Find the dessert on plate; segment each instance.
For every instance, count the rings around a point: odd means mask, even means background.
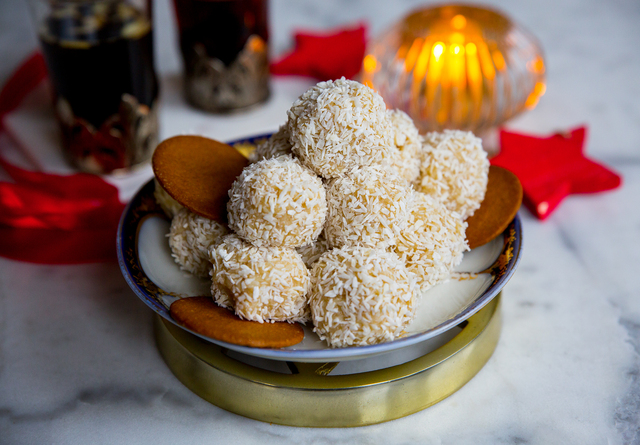
[[[293,103],[278,131],[257,146],[247,163],[236,158],[232,148],[211,140],[212,150],[203,149],[203,138],[185,136],[163,142],[153,161],[157,179],[155,197],[172,222],[169,239],[173,256],[180,267],[197,276],[211,276],[212,301],[250,323],[307,323],[330,348],[375,344],[401,338],[414,315],[421,291],[447,280],[467,249],[466,220],[481,206],[487,188],[489,164],[480,139],[469,132],[448,131],[421,136],[409,116],[398,110],[387,110],[382,98],[368,86],[344,78],[315,85]],[[213,165],[211,176],[225,169],[223,182],[208,178],[205,165]],[[195,150],[188,149],[191,142],[197,145]],[[190,168],[199,170],[189,177]]]

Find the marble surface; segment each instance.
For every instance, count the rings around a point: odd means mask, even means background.
[[[511,128],[542,134],[584,123],[590,125],[587,153],[622,173],[625,185],[616,191],[593,196],[572,196],[543,224],[522,210],[525,254],[519,269],[506,288],[503,301],[503,330],[498,348],[483,370],[458,393],[430,408],[406,418],[374,426],[350,429],[309,429],[278,426],[246,419],[212,406],[187,390],[170,372],[156,351],[152,335],[152,314],[128,288],[115,264],[68,266],[34,265],[0,259],[0,444],[137,443],[297,443],[552,444],[640,444],[640,263],[640,147],[640,84],[637,80],[640,70],[640,4],[636,0],[596,1],[490,1],[537,34],[547,54],[548,88],[538,107],[509,123]],[[224,139],[272,130],[282,121],[288,104],[310,84],[306,79],[275,79],[273,98],[265,106],[242,115],[215,117],[193,111],[183,120],[172,120],[167,108],[185,106],[172,84],[179,82],[179,64],[168,0],[156,1],[158,66],[167,95],[163,97],[163,135],[198,132]],[[366,19],[374,35],[422,1],[271,0],[272,52],[277,55],[289,48],[292,29],[299,27],[322,29]],[[21,0],[0,1],[0,82],[35,47],[25,3]]]

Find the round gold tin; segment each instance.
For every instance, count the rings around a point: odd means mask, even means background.
[[[429,407],[454,393],[468,382],[487,362],[497,345],[501,328],[500,299],[499,295],[482,309],[459,326],[460,332],[443,345],[425,355],[402,364],[383,369],[347,375],[330,375],[337,363],[287,363],[292,372],[288,374],[271,371],[247,364],[229,356],[226,349],[201,339],[156,316],[155,321],[155,336],[160,353],[171,370],[185,386],[204,399],[228,411],[258,420],[285,425],[313,427],[348,427],[369,425],[403,417]]]

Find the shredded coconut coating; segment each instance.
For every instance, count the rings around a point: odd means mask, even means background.
[[[175,262],[184,270],[200,277],[208,277],[211,267],[209,259],[209,250],[219,242],[223,236],[228,233],[226,227],[217,222],[191,212],[183,207],[172,220],[169,235],[169,245]]]
[[[282,247],[255,247],[232,234],[225,237],[219,245],[210,252],[213,265],[212,294],[214,299],[219,305],[233,309],[240,318],[261,322],[285,321],[296,322],[305,322],[308,318],[307,294],[310,284],[309,272],[298,253],[293,249]]]
[[[392,143],[391,139],[390,122],[383,99],[370,88],[360,83],[343,78],[338,80],[319,83],[301,96],[292,106],[288,113],[288,122],[291,133],[292,152],[308,167],[326,179],[337,177],[354,167],[365,165],[380,164],[389,155]]]
[[[403,262],[395,253],[383,250],[363,247],[346,247],[331,250],[320,257],[311,270],[311,286],[309,301],[314,331],[332,347],[339,347],[369,345],[392,340],[403,335],[404,330],[414,317],[417,297],[417,290],[413,277],[406,269]]]
[[[294,248],[309,244],[318,237],[323,228],[327,213],[326,192],[321,179],[291,156],[281,156],[277,158],[264,160],[248,166],[236,180],[229,192],[230,200],[227,207],[230,228],[242,238],[259,247],[268,245]]]
[[[420,174],[421,158],[421,139],[418,130],[409,116],[401,110],[392,110],[388,112],[392,126],[393,136],[393,144],[391,154],[386,161],[387,165],[408,183],[412,184],[416,182]]]
[[[327,240],[323,233],[321,233],[317,240],[305,246],[299,247],[296,250],[301,256],[306,266],[310,269],[313,265],[320,257],[323,254],[330,249],[330,247]]]
[[[160,206],[164,212],[169,218],[173,218],[178,212],[184,208],[184,207],[171,197],[165,189],[159,183],[155,177],[154,179],[154,197],[156,201]]]
[[[470,132],[455,130],[446,130],[442,133],[428,133],[423,139],[423,158],[421,168],[421,178],[417,189],[422,192],[433,196],[443,202],[447,208],[460,214],[462,219],[466,219],[474,213],[479,207],[484,198],[488,180],[489,163],[486,152],[482,149],[482,141]]]
[[[401,233],[397,240],[395,251],[405,263],[408,270],[416,275],[417,282],[421,291],[425,291],[436,284],[447,280],[450,276],[454,267],[462,261],[463,252],[468,249],[465,234],[467,223],[462,221],[458,214],[447,209],[444,204],[432,197],[419,192],[414,192],[414,198],[411,203],[409,221],[407,226]]]
[[[289,140],[290,136],[288,125],[286,124],[280,126],[279,130],[268,139],[257,146],[255,150],[250,154],[250,162],[257,162],[264,159],[269,159],[284,155],[291,154],[291,144]]]
[[[398,176],[379,166],[357,167],[347,174],[330,182],[327,192],[328,213],[325,233],[330,246],[337,247],[359,245],[363,246],[384,248],[395,245],[397,236],[406,225],[409,213],[408,206],[412,193],[410,186]]]

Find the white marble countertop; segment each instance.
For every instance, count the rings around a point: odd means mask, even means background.
[[[349,429],[310,429],[279,426],[247,419],[214,407],[189,391],[169,372],[156,349],[152,335],[152,313],[128,288],[116,264],[42,266],[0,259],[0,444],[141,443],[232,443],[297,444],[301,443],[548,444],[640,444],[640,224],[640,51],[640,5],[636,0],[596,1],[490,1],[539,36],[547,55],[549,88],[536,109],[510,122],[510,128],[543,134],[585,123],[590,126],[586,153],[617,170],[625,178],[622,189],[594,196],[572,196],[543,224],[523,210],[525,252],[520,266],[503,294],[503,331],[497,350],[484,368],[464,388],[439,404],[406,418],[374,426]],[[317,1],[271,0],[272,51],[277,54],[287,49],[294,27],[327,28],[366,19],[375,35],[421,1]],[[306,79],[277,79],[270,103],[247,114],[220,118],[196,112],[182,122],[174,122],[163,112],[162,124],[173,131],[198,132],[225,139],[277,129],[290,102],[310,84]],[[24,1],[6,0],[0,3],[0,83],[4,81],[24,56],[36,47]],[[156,1],[158,64],[165,85],[178,81],[180,68],[168,0]],[[164,107],[185,105],[176,93],[163,98]]]

